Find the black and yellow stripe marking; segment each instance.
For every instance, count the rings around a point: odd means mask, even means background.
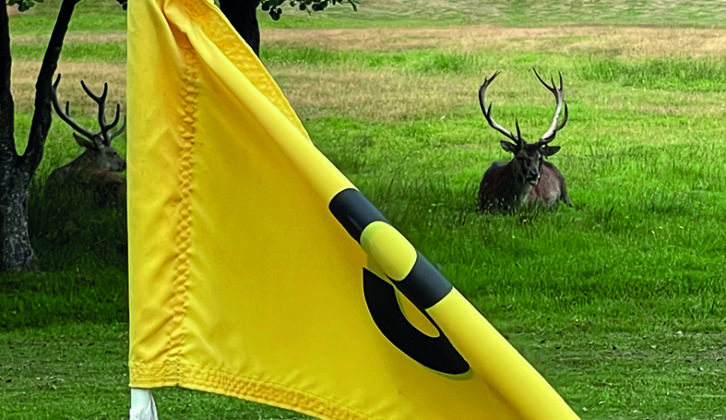
[[[452,286],[446,278],[438,272],[426,258],[414,248],[412,244],[386,220],[384,216],[356,189],[346,189],[337,194],[329,204],[330,211],[346,230],[381,267],[386,275],[395,282],[396,287],[423,312],[437,303],[452,290]]]
[[[390,225],[383,215],[356,189],[345,189],[336,195],[329,204],[330,211],[346,230],[378,265],[384,274],[391,280],[390,284],[364,268],[363,278],[365,299],[374,322],[386,338],[399,349],[422,365],[439,372],[452,375],[462,375],[471,369],[426,311],[438,303],[454,289],[449,281],[435,269],[432,265],[403,235]],[[433,337],[423,333],[410,323],[401,310],[394,287],[410,300],[438,331],[438,335]]]

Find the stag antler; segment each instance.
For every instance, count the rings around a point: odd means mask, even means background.
[[[104,84],[103,93],[99,96],[96,95],[88,88],[83,80],[80,81],[83,89],[89,97],[91,97],[99,106],[98,120],[101,130],[96,134],[100,134],[103,136],[104,144],[108,146],[111,140],[121,134],[125,128],[126,121],[124,116],[124,122],[118,130],[109,134],[109,130],[115,127],[119,121],[120,115],[120,104],[116,104],[116,111],[114,119],[110,124],[106,124],[105,113],[105,104],[108,91],[108,85],[105,81]]]
[[[553,79],[551,79],[551,85],[545,82],[535,69],[533,68],[534,73],[541,83],[555,96],[556,102],[556,106],[552,122],[549,128],[539,139],[538,144],[545,145],[551,142],[555,137],[557,132],[565,126],[568,118],[568,109],[566,104],[563,99],[564,95],[563,88],[563,81],[561,73],[559,73],[559,88],[557,88]],[[558,125],[558,119],[564,103],[564,118]]]
[[[495,121],[491,116],[492,103],[487,108],[485,98],[485,91],[492,82],[501,72],[497,71],[490,77],[485,79],[479,90],[479,98],[480,106],[485,117],[490,126],[508,138],[512,140],[515,144],[520,145],[522,141],[520,129],[517,121],[515,121],[517,132],[516,136]]]
[[[58,116],[72,128],[75,130],[74,137],[79,144],[85,148],[98,148],[98,142],[109,147],[111,141],[122,133],[126,125],[126,119],[124,116],[124,121],[121,127],[116,131],[109,133],[118,123],[120,118],[120,103],[116,107],[116,113],[113,121],[109,124],[106,123],[105,114],[105,104],[108,91],[108,86],[105,82],[103,92],[100,96],[95,95],[86,85],[82,79],[81,84],[83,89],[98,105],[99,110],[98,115],[98,121],[101,129],[95,133],[83,127],[70,117],[69,101],[66,101],[65,112],[62,110],[57,97],[57,88],[60,82],[61,76],[59,73],[53,84],[52,104]]]

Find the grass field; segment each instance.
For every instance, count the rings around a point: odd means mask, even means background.
[[[584,419],[719,419],[726,415],[726,225],[726,28],[726,4],[706,1],[440,1],[362,0],[357,14],[344,6],[310,17],[286,9],[278,24],[263,18],[262,58],[300,116],[316,144],[452,282],[521,351]],[[122,211],[89,218],[87,213],[61,215],[39,197],[31,202],[31,228],[44,275],[0,276],[0,419],[123,418],[128,407],[125,221]],[[503,71],[489,91],[496,120],[510,128],[518,118],[526,138],[536,138],[549,126],[553,99],[532,74],[532,66],[545,75],[563,74],[571,119],[554,142],[563,148],[552,160],[565,175],[575,207],[551,212],[523,210],[513,215],[487,215],[476,212],[476,191],[483,172],[492,161],[508,158],[479,110],[476,94],[483,77]],[[123,99],[125,76],[125,17],[114,1],[84,0],[77,11],[59,67],[64,79],[59,91],[82,121],[93,124],[95,110],[76,81],[83,77],[92,87],[110,81],[110,102]],[[51,27],[57,0],[50,0],[28,14],[11,18],[18,139],[28,131],[37,64]],[[299,418],[298,414],[228,398],[167,388],[155,393],[163,419],[212,418]],[[67,128],[55,122],[38,181],[79,152]]]

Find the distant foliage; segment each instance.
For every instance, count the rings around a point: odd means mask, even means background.
[[[26,11],[33,7],[36,3],[42,3],[42,0],[7,0],[7,5],[10,6],[16,5],[18,6],[18,10],[22,12]]]
[[[349,3],[357,12],[357,4],[360,0],[263,0],[261,3],[261,9],[269,13],[270,17],[275,21],[279,20],[282,13],[282,6],[286,3],[288,3],[290,7],[296,7],[302,11],[306,11],[309,13],[325,10],[329,5],[334,5],[346,2]]]

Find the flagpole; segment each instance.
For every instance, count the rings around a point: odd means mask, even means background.
[[[129,413],[129,420],[158,420],[157,411],[151,391],[149,389],[131,388],[130,394],[131,400],[131,407]]]

